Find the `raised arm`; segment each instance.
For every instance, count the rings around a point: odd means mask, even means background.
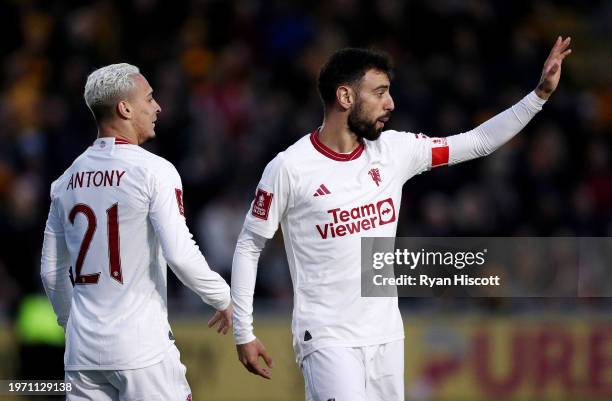
[[[486,121],[474,129],[463,133],[444,138],[448,151],[446,160],[440,160],[432,159],[432,167],[447,164],[451,165],[488,155],[507,142],[522,130],[527,124],[541,109],[545,101],[537,96],[535,92],[531,92],[516,104]]]
[[[569,48],[570,38],[563,40],[559,37],[545,62],[540,80],[535,90],[530,93],[516,104],[491,118],[472,130],[455,135],[444,137],[429,137],[420,134],[416,136],[416,143],[413,136],[402,135],[395,138],[410,143],[405,147],[407,155],[400,154],[399,162],[405,164],[406,179],[413,175],[434,167],[456,164],[465,161],[488,155],[504,144],[520,132],[535,115],[539,112],[546,101],[558,86],[562,63],[565,57],[572,52]],[[403,152],[400,147],[399,153]]]
[[[501,113],[488,120],[473,130],[446,138],[449,151],[449,157],[448,164],[454,164],[464,161],[488,155],[508,141],[524,128],[535,115],[558,86],[561,72],[561,65],[564,58],[571,53],[571,49],[568,48],[571,40],[568,36],[564,41],[559,37],[545,62],[540,80],[535,90],[526,96],[518,103]]]

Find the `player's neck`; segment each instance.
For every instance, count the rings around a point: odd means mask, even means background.
[[[319,141],[332,150],[339,153],[349,153],[356,149],[359,145],[359,141],[357,137],[349,128],[346,120],[337,118],[331,118],[327,115],[319,131],[318,137]]]
[[[98,138],[109,137],[120,138],[132,144],[138,144],[137,135],[131,130],[121,126],[117,123],[110,121],[112,122],[105,122],[101,123],[98,127]]]

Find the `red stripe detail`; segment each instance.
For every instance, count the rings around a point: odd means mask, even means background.
[[[432,148],[432,167],[435,167],[448,164],[449,160],[449,148],[448,146],[444,146],[442,147],[436,147]]]
[[[317,190],[317,194],[320,195],[325,195],[325,192],[320,188],[318,189]]]
[[[320,188],[327,194],[331,194],[331,193],[324,184],[321,184]]]
[[[131,144],[130,142],[124,139],[119,137],[115,137],[115,144]]]
[[[363,152],[365,148],[364,144],[360,142],[358,147],[349,154],[344,154],[336,152],[325,145],[319,140],[318,135],[321,128],[318,128],[310,134],[310,139],[315,149],[325,156],[333,160],[338,161],[349,161],[357,159]]]
[[[183,193],[181,189],[175,188],[175,193],[178,206],[179,213],[183,216],[185,216],[183,200]]]

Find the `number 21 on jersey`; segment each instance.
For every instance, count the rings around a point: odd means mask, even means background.
[[[76,262],[74,282],[75,285],[98,284],[101,272],[90,274],[82,274],[82,267],[90,245],[97,228],[97,219],[95,214],[91,207],[87,205],[78,203],[72,208],[69,214],[69,222],[73,224],[78,213],[83,214],[87,220],[87,229],[83,237]],[[109,265],[110,277],[123,285],[123,280],[122,276],[119,244],[120,246],[118,219],[118,203],[116,203],[106,210],[107,218],[107,234]]]

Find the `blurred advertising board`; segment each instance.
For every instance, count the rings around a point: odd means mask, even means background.
[[[449,315],[413,316],[404,313],[405,338],[406,401],[477,401],[502,400],[525,401],[591,401],[612,399],[612,318],[607,316],[592,316],[540,314],[520,317],[483,316],[474,314],[453,316]],[[186,366],[194,400],[235,401],[293,401],[304,400],[304,386],[301,373],[295,362],[291,344],[289,321],[256,319],[256,332],[274,360],[273,379],[269,381],[248,373],[238,361],[231,335],[220,336],[206,327],[205,321],[178,320],[173,322],[173,329],[183,362]],[[17,361],[14,339],[10,331],[3,329],[0,333],[0,370],[5,378],[13,378],[11,365]]]

